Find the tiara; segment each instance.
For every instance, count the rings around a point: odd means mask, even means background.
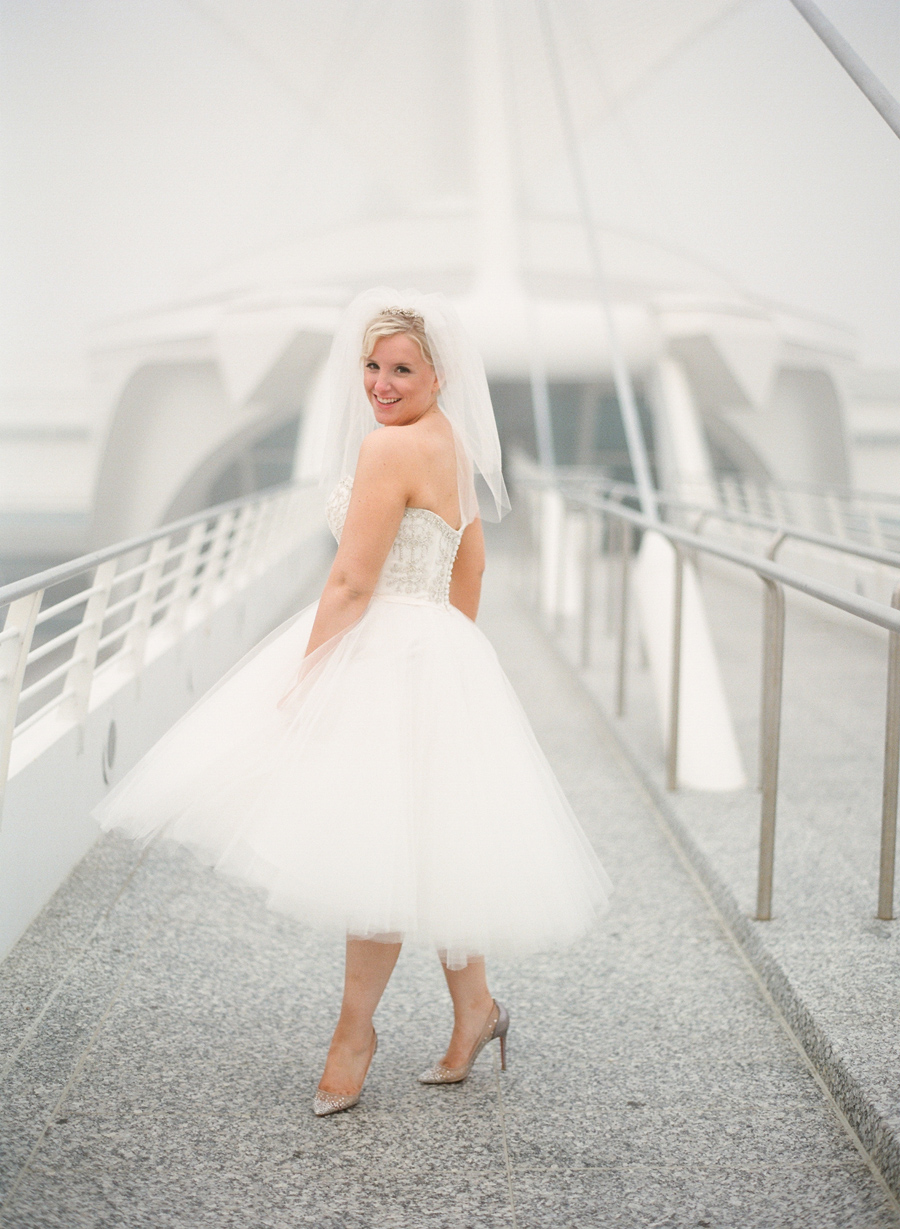
[[[421,313],[413,309],[406,309],[395,306],[393,307],[387,307],[383,309],[382,314],[387,315],[394,315],[413,320],[423,320],[424,318]]]

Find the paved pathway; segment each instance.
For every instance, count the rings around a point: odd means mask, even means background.
[[[450,1016],[437,961],[427,954],[405,952],[378,1015],[380,1047],[360,1106],[348,1114],[317,1121],[309,1110],[340,992],[341,947],[265,910],[254,895],[198,867],[185,855],[156,847],[140,860],[127,842],[109,838],[89,857],[3,968],[0,1022],[2,1223],[9,1228],[284,1229],[375,1229],[706,1226],[752,1229],[900,1226],[900,1218],[658,824],[653,808],[572,675],[497,579],[488,587],[482,620],[528,710],[544,747],[617,885],[613,911],[594,933],[565,955],[494,966],[493,987],[511,1009],[510,1070],[502,1076],[488,1050],[464,1086],[423,1088],[413,1078],[441,1049]]]
[[[900,922],[876,920],[884,734],[886,634],[865,631],[859,623],[788,593],[786,654],[772,922],[755,923],[761,794],[753,787],[727,794],[665,789],[663,751],[649,674],[632,636],[628,716],[614,722],[617,735],[661,804],[803,1041],[804,1046],[894,1188],[900,1194]],[[732,714],[749,775],[755,775],[759,730],[761,596],[758,581],[748,586],[729,571],[706,564],[702,574],[705,599]],[[592,667],[580,675],[602,708],[610,709],[615,663],[615,642],[598,630],[593,640]],[[574,628],[568,628],[560,640],[574,659]]]

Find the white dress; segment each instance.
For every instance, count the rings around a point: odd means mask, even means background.
[[[110,793],[95,813],[101,824],[147,840],[161,830],[225,872],[266,890],[271,906],[317,924],[359,936],[393,936],[427,942],[458,968],[472,955],[527,953],[569,943],[582,934],[605,904],[609,882],[571,810],[489,642],[471,620],[449,604],[450,577],[461,535],[431,510],[407,508],[366,612],[348,629],[303,660],[317,605],[310,606],[272,633],[186,715]],[[349,478],[337,486],[328,503],[329,524],[339,540],[352,488]]]

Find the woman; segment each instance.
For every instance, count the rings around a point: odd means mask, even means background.
[[[460,1082],[486,1043],[499,1038],[503,1063],[509,1016],[486,986],[485,954],[530,952],[577,938],[605,902],[607,881],[543,756],[489,644],[475,626],[485,555],[475,480],[480,482],[485,512],[498,520],[508,506],[500,466],[500,451],[483,365],[450,304],[442,297],[380,289],[356,297],[337,330],[327,369],[331,416],[320,467],[331,487],[327,515],[339,547],[321,598],[262,642],[166,736],[110,794],[97,813],[101,823],[145,839],[162,830],[227,872],[266,889],[273,906],[324,926],[337,926],[347,937],[344,997],[313,1109],[321,1117],[356,1105],[377,1043],[371,1020],[406,938],[425,941],[439,952],[454,1008],[454,1028],[442,1059],[418,1078],[425,1083]]]

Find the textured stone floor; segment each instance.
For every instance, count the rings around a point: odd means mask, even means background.
[[[449,1025],[449,1005],[436,960],[429,953],[405,952],[377,1017],[380,1046],[360,1106],[348,1113],[319,1121],[309,1112],[340,994],[341,947],[265,910],[255,895],[221,879],[179,853],[157,847],[141,858],[125,840],[108,838],[90,855],[0,971],[0,1196],[6,1229],[185,1229],[499,1227],[671,1227],[855,1229],[900,1226],[900,1217],[660,827],[651,802],[572,675],[507,590],[500,570],[487,590],[481,624],[492,638],[556,770],[617,886],[613,910],[595,932],[566,954],[494,966],[493,990],[511,1009],[509,1071],[501,1075],[490,1047],[464,1086],[419,1087],[414,1075],[439,1053]]]
[[[726,794],[683,789],[671,794],[665,790],[662,740],[649,675],[632,635],[626,717],[612,722],[617,736],[705,877],[758,967],[763,970],[817,1067],[874,1154],[895,1192],[900,1190],[900,922],[875,919],[878,880],[887,636],[863,630],[850,617],[823,615],[822,607],[789,594],[772,921],[754,922],[759,842],[760,793],[754,787]],[[758,744],[761,636],[761,587],[741,582],[732,571],[706,564],[702,574],[705,603],[748,777],[754,779]],[[591,668],[578,675],[602,706],[611,710],[616,644],[597,627],[593,640]],[[574,659],[577,628],[564,628],[557,642]],[[599,577],[597,609],[604,607],[603,578]]]

